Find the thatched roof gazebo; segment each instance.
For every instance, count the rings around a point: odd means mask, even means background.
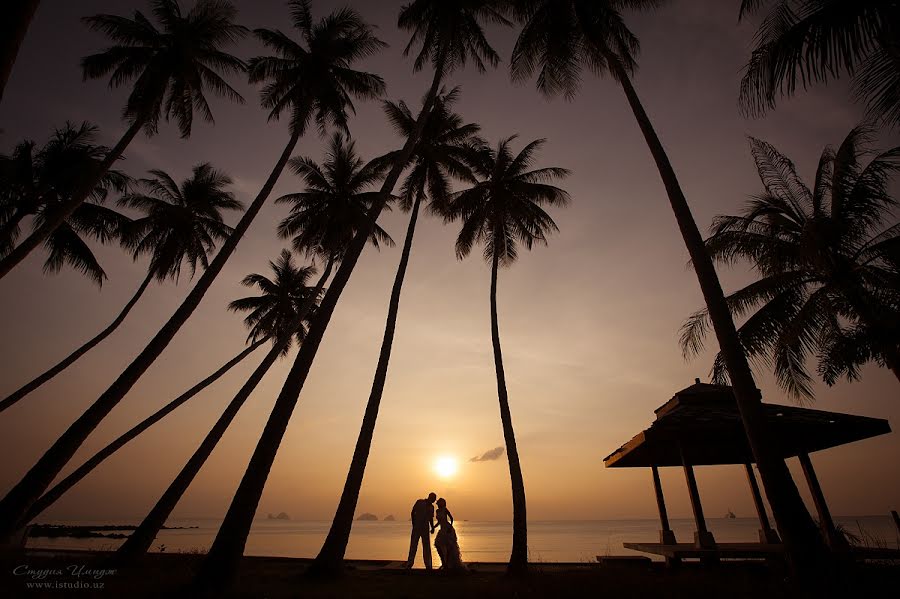
[[[757,557],[781,551],[780,540],[770,524],[752,465],[754,461],[731,387],[701,383],[698,378],[695,384],[679,392],[655,411],[657,420],[603,460],[607,468],[647,467],[651,469],[662,528],[659,544],[625,543],[627,547],[676,559],[680,557]],[[763,408],[769,427],[773,449],[783,458],[798,457],[809,487],[826,540],[832,545],[838,542],[833,521],[810,459],[810,453],[888,433],[892,430],[886,420],[796,407],[763,403]],[[717,545],[707,528],[693,469],[694,465],[744,465],[760,523],[760,544]],[[694,517],[697,528],[693,544],[678,544],[669,525],[658,467],[680,466],[684,469]]]

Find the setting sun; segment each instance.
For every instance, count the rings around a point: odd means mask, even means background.
[[[441,478],[448,478],[454,476],[458,470],[458,462],[456,458],[448,456],[443,456],[438,458],[437,458],[434,464],[434,470]]]

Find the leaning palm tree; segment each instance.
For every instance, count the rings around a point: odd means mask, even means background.
[[[131,247],[135,258],[145,254],[150,254],[150,263],[147,274],[136,291],[111,323],[57,364],[1,401],[0,411],[6,409],[59,374],[108,337],[121,325],[154,279],[161,283],[170,278],[178,280],[183,265],[187,265],[193,275],[199,265],[205,269],[217,242],[226,239],[233,230],[223,222],[222,212],[226,210],[240,210],[242,205],[227,188],[232,184],[231,178],[206,163],[194,167],[192,175],[179,185],[169,174],[158,170],[151,171],[153,177],[139,181],[148,193],[132,193],[124,196],[118,204],[143,212],[145,216],[122,227],[124,244]],[[51,240],[64,230],[65,225],[54,231]],[[85,203],[76,210],[72,217],[91,204]]]
[[[203,443],[157,504],[134,533],[119,550],[118,556],[121,561],[130,561],[146,552],[158,532],[244,402],[277,358],[287,353],[290,336],[301,320],[307,320],[313,315],[307,314],[319,296],[331,265],[340,259],[341,249],[356,233],[367,226],[366,211],[378,196],[364,190],[380,178],[379,169],[371,164],[365,164],[356,156],[353,143],[336,134],[333,138],[326,160],[321,166],[308,158],[293,158],[291,166],[307,183],[306,191],[285,196],[279,200],[295,204],[290,214],[278,227],[282,236],[288,237],[301,222],[304,226],[293,240],[295,249],[316,255],[327,255],[328,265],[322,279],[311,291],[302,284],[304,298],[298,308],[291,309],[294,286],[290,252],[283,251],[279,262],[272,267],[280,275],[273,281],[259,275],[251,275],[245,279],[245,284],[258,286],[264,295],[232,302],[232,308],[252,310],[246,321],[255,325],[283,329],[287,334],[272,335],[278,340],[271,351],[237,394]],[[380,242],[392,243],[389,236],[379,228],[370,238],[376,248]]]
[[[189,460],[140,524],[117,551],[117,560],[122,563],[131,561],[146,553],[173,510],[217,445],[243,405],[277,360],[287,354],[295,338],[300,344],[306,332],[305,324],[318,297],[317,290],[306,285],[308,279],[316,270],[312,267],[297,267],[289,250],[283,250],[276,261],[269,263],[275,277],[270,278],[260,274],[250,274],[241,282],[246,286],[259,289],[260,295],[237,299],[228,306],[232,310],[249,312],[244,322],[251,328],[250,339],[269,338],[274,342],[271,349],[233,398]]]
[[[742,348],[717,275],[671,163],[631,81],[640,42],[627,27],[621,13],[621,9],[650,9],[662,4],[662,0],[514,0],[515,12],[523,27],[512,53],[511,73],[514,80],[524,80],[538,70],[537,88],[547,96],[563,94],[570,99],[578,92],[582,64],[601,75],[608,74],[621,85],[657,167],[700,285],[727,368],[749,443],[790,558],[801,569],[813,564],[825,549],[823,543],[785,463],[774,450],[762,410],[761,399]]]
[[[481,140],[476,137],[480,127],[475,124],[464,124],[460,116],[452,112],[451,107],[458,97],[458,88],[438,96],[413,157],[410,171],[401,187],[400,206],[410,214],[406,235],[390,298],[387,319],[379,358],[361,429],[343,491],[329,532],[313,566],[321,572],[339,572],[342,566],[364,475],[385,383],[399,309],[400,295],[408,264],[420,209],[423,202],[430,200],[435,207],[442,205],[448,198],[453,177],[473,184],[474,180],[469,164],[474,159]],[[416,120],[407,106],[402,102],[398,104],[388,103],[387,108],[390,120],[402,135],[410,136],[415,128]],[[390,153],[385,159],[392,160]]]
[[[473,166],[478,182],[470,188],[454,194],[445,212],[447,220],[461,220],[461,230],[456,242],[456,255],[460,260],[469,255],[476,244],[484,245],[483,256],[491,265],[490,304],[492,341],[501,419],[511,480],[513,505],[513,544],[508,568],[512,572],[523,572],[528,568],[526,505],[525,490],[509,405],[500,341],[497,305],[498,272],[500,267],[509,267],[518,258],[519,244],[530,250],[536,242],[547,245],[547,236],[558,228],[544,206],[563,207],[570,201],[568,193],[550,183],[569,174],[566,169],[555,167],[532,169],[535,155],[545,140],[532,141],[516,154],[510,149],[514,136],[500,141],[496,150],[485,150]]]
[[[306,341],[299,351],[275,404],[215,541],[197,579],[199,586],[223,588],[231,578],[218,576],[218,572],[232,572],[240,557],[271,466],[334,309],[379,216],[386,204],[421,135],[444,76],[453,69],[463,65],[467,57],[483,68],[485,59],[493,65],[499,59],[485,38],[480,21],[506,22],[498,8],[504,4],[501,0],[417,0],[403,8],[400,17],[401,27],[414,29],[414,34],[407,51],[419,40],[423,45],[417,59],[418,69],[430,61],[434,67],[432,82],[412,135],[408,137],[383,182],[379,199],[368,209],[369,230],[358,232],[342,258],[341,265],[320,305],[317,317],[312,324]]]
[[[0,32],[0,102],[2,102],[3,94],[21,45],[40,2],[40,0],[12,0],[0,8],[0,12],[3,16]]]
[[[242,39],[247,29],[234,23],[237,11],[228,0],[198,0],[190,11],[183,15],[177,0],[151,0],[151,9],[159,24],[159,28],[139,10],[132,18],[103,14],[85,18],[84,22],[92,29],[106,34],[114,43],[109,49],[82,59],[84,79],[92,79],[110,76],[110,87],[119,87],[133,80],[134,84],[122,114],[130,126],[118,142],[72,193],[53,218],[46,221],[0,262],[0,278],[5,276],[58,227],[85,201],[104,174],[121,156],[126,148],[142,129],[150,136],[156,133],[160,118],[175,119],[183,138],[190,136],[195,109],[205,121],[213,122],[213,116],[205,95],[206,90],[241,103],[243,99],[221,76],[244,71],[245,64],[221,49]]]
[[[743,0],[740,9],[741,18],[774,4],[761,23],[755,37],[755,46],[740,85],[740,104],[746,114],[758,117],[776,106],[779,97],[792,96],[799,87],[805,88],[818,83],[825,83],[846,74],[851,76],[852,93],[857,100],[865,103],[869,117],[895,127],[900,125],[900,7],[896,2],[881,0],[779,0],[776,4],[771,0]]]
[[[10,155],[0,155],[0,256],[6,255],[14,246],[24,221],[30,217],[35,228],[54,216],[89,171],[101,162],[108,149],[95,143],[98,128],[86,121],[78,125],[68,122],[60,129],[56,129],[46,144],[39,148],[33,141],[19,142]],[[110,192],[125,192],[132,180],[122,171],[109,169],[93,189],[89,197],[43,244],[48,256],[44,263],[44,273],[56,273],[65,265],[74,268],[100,286],[106,278],[106,274],[86,240],[91,239],[104,243],[117,239],[129,218],[103,205]]]
[[[347,111],[352,111],[351,97],[373,98],[382,92],[384,84],[379,77],[351,69],[353,63],[375,52],[383,46],[357,14],[347,9],[339,11],[313,25],[307,2],[297,0],[290,3],[293,19],[306,42],[306,47],[293,41],[282,33],[262,30],[255,32],[265,43],[278,51],[279,57],[261,57],[251,60],[250,75],[253,82],[269,81],[262,91],[262,104],[271,108],[270,119],[276,119],[286,110],[290,112],[289,141],[262,188],[216,256],[184,301],[148,345],[96,401],[55,443],[15,487],[0,502],[0,540],[8,535],[27,512],[29,507],[46,489],[91,432],[118,403],[164,350],[184,323],[188,320],[263,206],[289,158],[295,145],[312,119],[322,127],[330,123],[345,127]]]
[[[779,386],[798,400],[813,399],[812,378],[805,365],[812,354],[818,356],[822,373],[834,371],[839,355],[847,355],[851,338],[855,346],[865,348],[863,355],[888,367],[900,380],[900,270],[892,254],[900,245],[900,227],[892,213],[898,203],[890,194],[891,174],[900,170],[900,147],[878,153],[865,165],[873,131],[855,127],[836,151],[828,146],[821,155],[812,190],[799,178],[791,161],[770,144],[751,137],[751,149],[764,191],[750,200],[740,215],[717,217],[706,245],[712,258],[726,264],[747,259],[759,278],[726,298],[734,317],[750,316],[737,332],[748,358],[773,369]],[[707,309],[695,313],[683,327],[681,342],[687,356],[701,350],[710,323]],[[723,384],[728,375],[719,356],[713,366],[713,379]],[[845,369],[850,377],[858,376],[858,361],[851,359]]]

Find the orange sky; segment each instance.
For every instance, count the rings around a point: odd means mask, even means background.
[[[500,324],[512,408],[532,520],[655,517],[649,471],[604,470],[601,459],[652,421],[652,410],[709,370],[711,353],[685,364],[677,345],[678,327],[702,301],[660,182],[621,91],[611,82],[588,79],[575,102],[546,102],[529,86],[513,86],[503,66],[486,77],[467,71],[452,78],[463,87],[459,110],[492,140],[518,132],[524,140],[549,138],[539,162],[574,170],[564,185],[574,198],[570,208],[553,213],[562,232],[500,275]],[[358,511],[403,515],[414,498],[433,490],[448,498],[461,519],[507,519],[511,513],[506,459],[469,464],[468,458],[502,444],[490,343],[487,266],[477,256],[457,263],[452,250],[456,230],[428,217],[421,222],[404,290],[389,377]],[[652,16],[629,19],[644,44],[636,86],[667,148],[702,229],[719,213],[735,211],[759,186],[744,136],[753,135],[771,142],[796,161],[802,175],[810,179],[824,144],[838,144],[861,115],[840,83],[785,103],[765,120],[745,121],[736,110],[737,85],[753,28],[736,23],[737,3],[680,2]],[[335,313],[266,487],[259,513],[287,511],[295,518],[328,519],[336,506],[371,383],[399,248],[365,253]],[[125,92],[108,92],[101,82],[82,84],[76,60],[105,43],[77,23],[79,15],[122,11],[134,2],[44,0],[26,41],[0,108],[3,152],[23,137],[42,139],[67,119],[96,121],[110,146],[123,127],[117,118]],[[139,284],[144,268],[113,247],[98,252],[110,278],[101,291],[73,272],[44,277],[39,252],[0,283],[0,320],[5,334],[0,357],[0,393],[11,392],[107,324]],[[225,311],[226,303],[245,292],[237,283],[248,272],[263,272],[284,244],[273,231],[286,209],[269,202],[195,314],[162,357],[84,445],[67,471],[241,350],[245,335],[240,318]],[[72,421],[101,393],[178,305],[191,282],[151,289],[119,331],[79,364],[0,417],[0,489],[9,489]],[[154,503],[261,356],[251,359],[118,454],[51,508],[46,518],[140,518]],[[286,141],[285,124],[267,122],[250,86],[239,83],[249,103],[242,107],[213,102],[217,126],[197,125],[192,139],[182,142],[170,126],[152,140],[141,136],[129,149],[122,167],[135,176],[159,167],[181,179],[195,162],[208,161],[232,174],[240,199],[251,200]],[[813,455],[826,495],[837,515],[885,514],[900,505],[900,442],[896,434]],[[173,515],[219,517],[224,513],[289,366],[286,359],[270,371]],[[411,62],[400,55],[406,37],[394,27],[399,2],[354,2],[392,46],[363,66],[386,77],[389,98],[418,101],[429,74],[412,75]],[[900,421],[900,384],[886,371],[867,368],[861,384],[818,387],[816,407]],[[754,513],[742,467],[698,468],[697,476],[708,516]],[[361,105],[351,127],[361,152],[370,157],[397,145],[376,104]],[[288,28],[281,1],[239,2],[246,25]],[[671,517],[689,516],[689,506],[680,469],[663,471]],[[431,467],[438,455],[458,456],[459,475],[441,481]],[[395,210],[380,222],[397,240],[402,239],[406,218]],[[490,31],[500,55],[508,57],[514,38],[512,31]],[[785,402],[766,373],[758,377],[766,402]],[[323,142],[310,134],[296,153],[320,157]],[[741,271],[724,270],[721,279],[729,291],[747,280]],[[284,174],[273,197],[300,188],[296,179]],[[247,41],[237,52],[249,57],[259,48]],[[313,10],[320,16],[333,4],[319,0]],[[883,135],[882,146],[900,141]]]

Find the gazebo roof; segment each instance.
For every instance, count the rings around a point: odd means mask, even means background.
[[[604,459],[605,467],[682,466],[682,449],[686,460],[693,465],[742,464],[754,462],[731,387],[698,382],[681,391],[655,411],[656,419],[651,425]],[[763,408],[770,426],[772,445],[784,459],[821,450],[884,434],[891,431],[887,420],[781,405],[764,403]]]

